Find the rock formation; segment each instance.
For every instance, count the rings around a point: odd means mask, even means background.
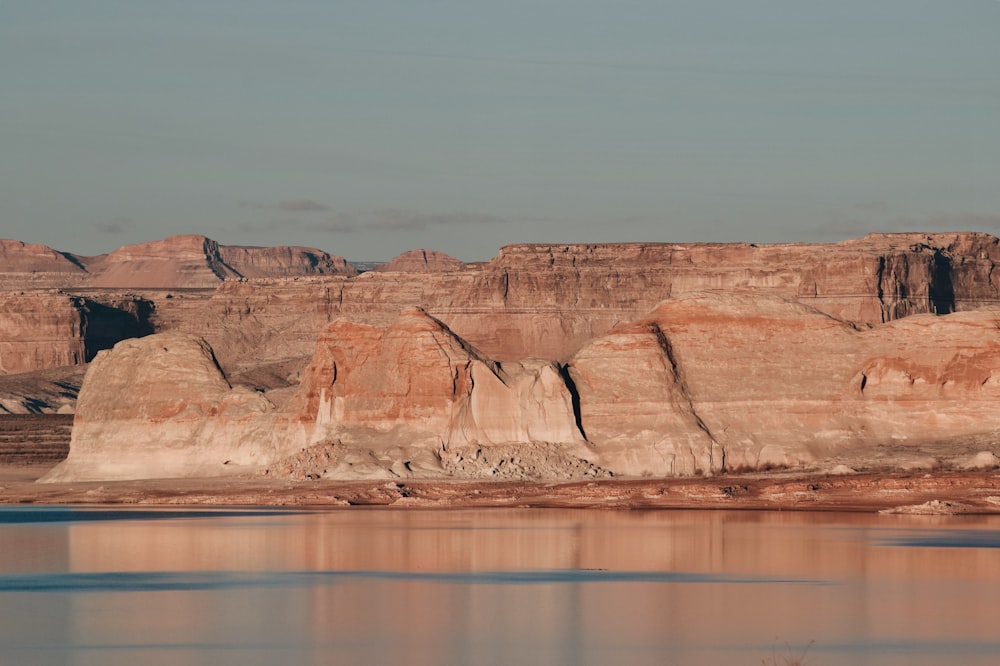
[[[316,333],[339,315],[384,326],[406,307],[421,307],[489,357],[503,362],[535,357],[566,361],[588,341],[622,323],[638,319],[662,301],[692,293],[763,294],[795,301],[861,327],[876,326],[910,314],[960,312],[1000,300],[1000,275],[992,269],[1000,258],[997,238],[983,234],[889,234],[833,244],[692,244],[508,245],[489,263],[468,265],[461,271],[407,273],[370,271],[354,278],[334,276],[224,282],[206,304],[196,326],[182,322],[181,329],[208,338],[226,368],[234,358],[273,357],[279,347],[289,356],[309,355]]]
[[[511,245],[486,264],[456,264],[426,251],[405,254],[382,269],[354,276],[349,266],[326,254],[301,248],[228,248],[200,236],[177,237],[90,259],[58,255],[87,274],[91,287],[74,286],[75,296],[33,291],[0,300],[0,360],[34,358],[34,364],[80,362],[94,355],[80,329],[97,339],[98,326],[52,315],[67,302],[78,311],[105,307],[128,314],[148,302],[147,324],[174,337],[125,341],[96,360],[81,392],[71,457],[54,478],[115,476],[211,473],[241,469],[269,469],[286,457],[322,450],[326,474],[341,477],[469,476],[489,478],[689,475],[784,467],[877,468],[980,464],[991,459],[1000,421],[992,412],[1000,382],[1000,277],[995,270],[1000,241],[985,234],[878,234],[836,244],[725,244]],[[139,281],[141,299],[96,288]],[[24,268],[32,255],[58,264],[53,254],[10,246]],[[15,331],[45,330],[46,325],[61,333],[32,337]],[[76,341],[68,352],[51,343],[56,338]],[[176,411],[161,396],[184,399]]]
[[[86,298],[50,291],[20,292],[0,292],[0,374],[21,373],[88,362],[99,350],[109,348],[122,339],[151,333],[148,321],[150,303],[133,297],[119,297],[112,299],[113,307]]]
[[[466,461],[467,474],[496,476],[501,470],[476,463],[484,448],[506,445],[505,451],[518,458],[531,456],[533,444],[561,443],[563,457],[586,455],[576,424],[572,396],[556,363],[537,360],[501,364],[485,357],[449,330],[445,325],[418,309],[409,309],[385,329],[340,319],[325,329],[318,342],[315,357],[305,374],[296,408],[307,418],[315,419],[314,441],[338,440],[364,455],[347,461],[348,468],[367,462],[366,472],[379,473],[386,467],[400,475],[441,473],[443,457],[454,467]],[[357,470],[341,470],[355,475]]]
[[[112,350],[101,352],[89,367],[77,403],[69,456],[46,476],[44,481],[115,479],[223,475],[257,468],[296,448],[288,425],[274,416],[274,406],[264,395],[244,387],[232,387],[219,369],[210,348],[201,340],[179,333],[166,333],[121,342]]]
[[[989,406],[999,395],[991,377],[1000,371],[1000,311],[989,309],[940,317],[923,314],[864,331],[800,304],[758,297],[705,295],[664,302],[643,319],[595,340],[569,361],[569,373],[578,389],[584,433],[600,455],[600,464],[624,474],[661,475],[802,466],[841,458],[870,469],[880,448],[894,451],[899,460],[946,458],[968,453],[967,447],[991,446],[993,433],[1000,431],[1000,418]]]
[[[244,277],[269,277],[295,275],[335,274],[352,275],[357,273],[345,260],[311,248],[283,247],[267,248],[224,246],[201,235],[182,235],[156,241],[123,247],[107,255],[89,260],[87,266],[92,275],[87,283],[89,287],[147,289],[214,288],[223,280]]]
[[[68,286],[81,283],[87,275],[87,271],[78,258],[68,254],[61,253],[46,246],[37,244],[27,244],[17,240],[0,239],[0,289],[32,289]]]
[[[432,250],[418,249],[402,253],[385,264],[381,264],[372,269],[377,272],[438,273],[465,269],[465,264],[458,259],[444,253]]]
[[[1000,310],[989,309],[943,316],[921,315],[864,330],[792,301],[749,296],[694,295],[664,302],[641,319],[616,328],[585,346],[564,365],[543,359],[500,363],[488,358],[423,311],[411,308],[385,328],[339,318],[324,330],[296,397],[280,411],[262,394],[229,386],[205,342],[175,333],[122,342],[94,362],[81,392],[69,458],[49,480],[205,474],[249,468],[264,469],[310,446],[324,448],[328,463],[321,472],[333,478],[467,477],[560,479],[593,476],[674,476],[778,468],[962,466],[984,457],[1000,429],[1000,416],[993,408],[1000,396]]]

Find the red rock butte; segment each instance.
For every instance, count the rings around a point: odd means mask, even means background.
[[[407,253],[375,270],[359,274],[343,259],[312,248],[232,248],[200,236],[175,237],[89,258],[9,241],[0,244],[0,373],[23,373],[91,361],[78,401],[69,458],[48,477],[52,480],[208,475],[253,471],[276,473],[298,458],[321,462],[314,473],[332,478],[439,478],[556,479],[693,475],[764,469],[911,469],[992,465],[1000,418],[992,410],[1000,390],[1000,279],[993,270],[1000,253],[997,237],[979,233],[882,234],[831,244],[653,244],[507,245],[489,262],[470,264],[425,249]]]

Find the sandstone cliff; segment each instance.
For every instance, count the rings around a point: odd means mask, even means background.
[[[245,358],[309,355],[316,333],[338,316],[384,326],[406,307],[421,307],[489,357],[503,362],[535,357],[566,361],[588,341],[622,323],[638,319],[662,301],[694,293],[763,294],[796,301],[854,325],[867,328],[913,314],[963,311],[1000,301],[1000,274],[993,270],[1000,250],[994,237],[983,234],[889,234],[832,244],[698,244],[508,245],[489,263],[468,265],[462,270],[424,273],[368,272],[353,278],[335,276],[227,282],[221,285],[200,315],[180,325],[182,329],[208,338],[226,367]]]
[[[561,479],[600,476],[674,476],[776,468],[829,469],[838,464],[858,469],[915,468],[955,465],[993,451],[1000,421],[994,406],[1000,397],[1000,310],[918,316],[863,330],[806,306],[779,298],[708,294],[665,301],[642,318],[595,338],[564,365],[551,361],[498,362],[487,357],[422,310],[407,310],[385,327],[338,319],[324,330],[296,397],[281,411],[262,394],[229,386],[205,342],[176,333],[123,342],[94,362],[81,391],[69,460],[48,480],[209,474],[241,468],[277,469],[285,457],[319,448],[324,462],[317,474],[338,478],[460,477]]]
[[[432,250],[418,249],[402,253],[385,264],[381,264],[372,269],[377,272],[400,272],[433,273],[460,270],[465,269],[465,264],[458,259],[444,253]]]
[[[46,481],[217,476],[258,468],[295,449],[294,429],[275,417],[273,403],[256,391],[230,385],[217,365],[210,349],[203,341],[182,334],[168,333],[120,342],[113,350],[101,352],[89,367],[77,403],[69,457],[42,479]]]
[[[14,240],[0,239],[0,289],[29,289],[60,287],[82,283],[87,275],[87,271],[78,258],[68,254],[61,253],[46,246],[37,244],[29,244]]]
[[[305,373],[296,409],[316,424],[312,440],[345,442],[350,452],[330,473],[352,476],[390,473],[401,476],[442,474],[442,465],[463,476],[504,476],[504,465],[518,466],[524,476],[564,475],[586,451],[576,426],[572,397],[557,364],[541,360],[500,364],[483,356],[440,322],[418,309],[410,309],[385,329],[339,319],[322,332],[313,361]],[[536,454],[544,443],[559,443],[558,462]],[[505,455],[493,461],[488,450],[500,446]]]
[[[100,350],[109,348],[122,339],[141,336],[152,332],[148,321],[151,307],[149,302],[131,296],[105,295],[106,303],[53,291],[20,292],[0,292],[0,374],[20,373],[86,363]]]
[[[214,288],[223,280],[244,277],[267,277],[297,275],[330,274],[355,275],[356,271],[345,260],[311,248],[287,247],[262,248],[221,245],[215,241],[200,235],[183,235],[152,242],[126,246],[104,256],[91,259],[87,264],[92,276],[88,281],[90,287],[143,289]]]
[[[841,320],[866,328],[918,313],[942,314],[976,308],[1000,300],[1000,274],[993,270],[1000,251],[997,238],[983,234],[879,234],[835,244],[689,244],[643,243],[584,245],[510,245],[488,263],[463,265],[431,251],[408,252],[387,265],[388,271],[370,271],[358,277],[343,259],[309,248],[244,248],[223,246],[202,236],[182,236],[124,248],[99,258],[74,258],[40,247],[24,256],[43,256],[46,267],[57,261],[78,282],[83,268],[89,269],[74,292],[99,301],[105,288],[114,285],[136,291],[156,305],[152,321],[157,331],[178,330],[207,338],[226,370],[242,372],[259,361],[270,363],[307,358],[321,328],[339,316],[384,326],[406,307],[421,307],[494,360],[507,361],[536,357],[565,361],[591,339],[623,323],[637,319],[664,300],[694,293],[750,293],[777,296],[808,305]],[[21,266],[34,265],[22,257]]]
[[[269,469],[287,455],[322,449],[326,474],[345,477],[444,476],[565,478],[609,474],[636,476],[712,474],[731,470],[840,465],[860,468],[933,466],[992,452],[1000,424],[992,412],[1000,370],[997,260],[1000,240],[984,234],[895,234],[829,244],[718,244],[508,245],[490,262],[434,271],[428,253],[397,262],[397,270],[342,274],[337,263],[293,248],[269,253],[227,248],[199,236],[176,238],[80,264],[114,280],[113,264],[152,278],[149,284],[218,285],[207,289],[143,290],[156,306],[147,319],[158,331],[171,330],[186,343],[123,342],[99,363],[80,396],[78,451],[59,474],[71,479],[81,465],[98,476],[116,446],[138,452],[113,473],[209,473],[222,451],[236,465]],[[25,320],[8,330],[0,359],[45,359],[44,344],[9,331],[61,326],[58,339],[76,340],[93,325],[49,316],[62,305],[30,304],[32,296],[9,311]],[[147,410],[142,381],[166,395],[186,396],[196,407],[175,413]],[[172,379],[166,369],[175,350],[184,351],[180,365],[206,380]],[[113,365],[129,368],[148,356],[156,360],[149,375],[128,370],[126,382],[113,379]],[[273,274],[290,266],[313,274],[246,279],[240,271]],[[121,414],[110,407],[121,391],[136,399]],[[162,459],[153,454],[163,424],[170,425]],[[262,390],[231,389],[225,375]],[[84,338],[74,360],[93,356]],[[97,289],[112,310],[129,311]]]

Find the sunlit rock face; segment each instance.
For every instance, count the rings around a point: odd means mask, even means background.
[[[172,334],[122,342],[95,361],[81,391],[70,458],[51,478],[117,478],[225,473],[237,469],[267,470],[311,447],[321,447],[327,464],[318,473],[337,478],[455,477],[564,479],[603,476],[676,476],[778,468],[848,469],[988,465],[1000,423],[993,407],[1000,395],[1000,313],[995,309],[997,238],[981,234],[880,235],[829,245],[518,245],[505,247],[491,263],[435,268],[449,263],[426,253],[399,261],[395,270],[362,274],[225,280],[212,296],[182,307],[185,296],[157,302],[157,321],[198,335]],[[254,368],[310,355],[312,359],[299,378],[287,379],[282,396],[231,386],[221,366],[251,376]],[[174,271],[198,281],[206,257],[227,255],[202,237],[172,239],[199,268]],[[271,259],[237,253],[223,263],[274,271]],[[158,247],[140,252],[137,266],[165,252]],[[276,266],[295,262],[279,252]]]
[[[16,240],[0,239],[0,289],[9,290],[17,290],[64,287],[82,284],[89,274],[79,258],[67,253],[63,253],[43,245],[26,243]]]
[[[232,387],[219,370],[209,346],[202,340],[182,334],[168,333],[120,342],[114,349],[100,353],[87,371],[77,404],[69,457],[42,480],[49,481],[124,479],[222,475],[257,469],[286,452],[284,447],[293,446],[296,439],[265,396],[243,387]]]
[[[864,468],[914,462],[932,455],[944,462],[992,443],[993,433],[1000,431],[1000,415],[993,407],[1000,395],[997,385],[1000,374],[1000,312],[988,309],[939,317],[920,315],[863,330],[797,303],[756,297],[705,295],[665,301],[644,318],[598,338],[568,362],[579,395],[583,429],[604,466],[629,474],[664,475],[778,467],[825,466],[823,462],[842,458]]]
[[[992,269],[1000,256],[996,238],[985,234],[881,234],[836,244],[695,244],[641,243],[568,245],[522,244],[505,246],[490,262],[461,265],[445,261],[430,251],[408,252],[379,269],[354,277],[332,275],[226,281],[203,308],[170,324],[209,339],[224,366],[254,357],[309,355],[319,330],[339,316],[379,326],[388,325],[403,309],[419,306],[491,359],[503,362],[535,357],[565,362],[592,339],[621,324],[641,318],[662,301],[699,293],[744,294],[777,297],[797,302],[863,328],[919,313],[943,314],[977,308],[1000,299],[1000,274]]]
[[[397,256],[388,262],[376,266],[372,271],[379,272],[430,273],[448,272],[466,269],[466,265],[460,260],[447,254],[432,250],[418,249],[405,252]]]
[[[343,320],[332,323],[321,335],[313,362],[306,371],[297,405],[300,414],[315,415],[314,441],[335,440],[347,443],[356,454],[363,451],[367,458],[405,469],[405,474],[440,474],[447,465],[462,467],[471,476],[490,475],[481,449],[503,445],[523,450],[512,455],[529,457],[541,449],[532,449],[533,444],[560,443],[568,456],[587,453],[577,426],[572,397],[557,364],[539,359],[501,364],[487,358],[422,310],[410,309],[385,328]],[[567,472],[550,459],[551,473],[560,476]],[[351,474],[348,464],[340,473]]]
[[[125,246],[109,254],[88,260],[87,266],[92,275],[86,284],[91,287],[175,289],[182,288],[215,288],[225,279],[327,274],[355,275],[356,271],[343,259],[312,248],[286,247],[263,248],[221,245],[215,241],[200,235],[180,235],[157,241]]]
[[[662,303],[645,317],[598,336],[564,364],[542,360],[500,363],[489,359],[424,311],[411,308],[383,328],[340,318],[323,331],[297,394],[282,411],[259,392],[229,386],[205,341],[176,333],[122,342],[93,363],[80,394],[70,457],[48,480],[204,475],[268,468],[309,447],[325,447],[328,462],[320,474],[335,478],[509,478],[564,479],[603,476],[675,476],[777,468],[864,469],[945,464],[964,466],[996,458],[987,450],[1000,430],[1000,326],[1000,311],[988,309],[939,317],[923,314],[864,331],[793,301],[746,296],[695,295]]]
[[[129,296],[107,297],[110,305],[52,290],[38,291],[0,292],[0,375],[22,373],[86,363],[100,350],[109,348],[122,339],[144,335],[152,331],[149,323],[150,303],[140,298]]]

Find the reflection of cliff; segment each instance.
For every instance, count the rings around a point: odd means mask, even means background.
[[[607,663],[627,651],[631,663],[692,663],[688,652],[719,654],[694,663],[716,663],[725,654],[769,654],[772,643],[816,641],[821,649],[851,644],[863,649],[867,642],[948,640],[958,644],[992,641],[991,611],[1000,587],[1000,566],[990,549],[913,548],[883,545],[883,539],[928,526],[926,521],[867,516],[706,512],[474,511],[351,511],[290,516],[75,524],[68,529],[71,571],[271,571],[382,572],[374,577],[338,577],[329,582],[207,592],[173,592],[133,613],[135,636],[153,635],[152,643],[169,644],[182,626],[209,645],[233,639],[236,626],[262,648],[293,642],[320,663],[405,660],[409,663],[492,663],[482,655],[503,644],[505,659],[546,657],[545,663]],[[717,582],[573,582],[507,584],[420,579],[427,572],[562,571],[569,569],[714,574]],[[106,610],[126,601],[104,598],[105,614],[80,615],[80,628],[102,636],[102,617],[118,619]],[[995,520],[971,518],[956,530],[995,530]],[[825,653],[823,663],[850,663],[856,652],[839,661]],[[951,524],[939,527],[938,535],[955,529]]]
[[[844,514],[690,511],[613,512],[577,510],[352,510],[215,518],[209,512],[189,519],[78,522],[70,525],[69,565],[73,571],[291,571],[453,573],[579,569],[644,572],[680,572],[787,579],[826,580],[925,578],[1000,582],[1000,561],[986,548],[924,548],[894,545],[896,539],[933,526],[939,535],[994,529],[997,522],[990,517],[965,517],[958,525],[953,520]]]

